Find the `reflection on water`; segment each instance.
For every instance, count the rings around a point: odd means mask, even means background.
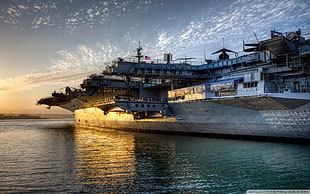
[[[62,127],[64,120],[51,120],[47,121],[43,120],[11,120],[3,121],[0,121],[0,193],[24,193],[28,192],[31,193],[36,192],[40,193],[57,192],[64,192],[74,190],[74,185],[70,185],[63,184],[74,182],[74,171],[72,163],[74,163],[75,153],[74,136],[71,129]],[[56,128],[48,128],[55,125],[59,127]]]
[[[77,141],[76,170],[79,181],[83,186],[83,191],[103,190],[107,192],[118,192],[125,191],[132,187],[136,171],[135,166],[134,140],[134,136],[130,134],[115,133],[111,131],[100,132],[95,130],[90,130],[79,128],[78,127],[75,134]]]
[[[174,191],[193,192],[202,191],[207,187],[206,182],[199,174],[199,170],[192,161],[190,153],[185,153],[179,156],[177,154],[175,142],[163,135],[125,132],[105,129],[94,129],[76,128],[77,155],[76,159],[79,163],[76,167],[80,181],[83,185],[83,191],[93,191],[91,190],[110,192],[153,192]]]
[[[161,134],[135,133],[111,130],[76,128],[78,156],[80,163],[78,167],[79,175],[84,186],[84,191],[96,190],[110,192],[168,192],[199,193],[209,191],[224,193],[245,191],[249,189],[284,189],[293,188],[298,189],[309,188],[310,168],[310,146],[279,143],[216,139],[182,136],[165,135]]]
[[[23,193],[27,192],[48,193],[77,193],[81,192],[92,193],[141,193],[145,192],[160,193],[204,193],[208,192],[223,193],[244,193],[249,189],[305,189],[310,187],[310,145],[304,145],[220,139],[129,132],[105,129],[92,129],[65,127],[64,124],[73,121],[55,120],[48,120],[42,121],[0,121],[0,193]]]

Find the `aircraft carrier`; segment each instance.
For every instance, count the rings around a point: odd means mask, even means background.
[[[108,65],[101,74],[94,74],[85,79],[78,89],[68,87],[62,92],[53,92],[52,96],[40,99],[37,103],[52,106],[58,106],[74,112],[76,126],[96,127],[155,132],[160,132],[253,137],[268,137],[302,139],[310,139],[310,40],[301,34],[301,29],[293,32],[283,33],[272,30],[268,39],[252,44],[243,43],[243,55],[238,56],[237,52],[224,48],[212,53],[218,55],[218,60],[210,60],[206,59],[199,65],[191,65],[186,57],[182,60],[173,60],[170,53],[164,55],[164,60],[153,60],[149,57],[142,55],[142,46],[138,46],[136,56],[132,58],[118,58]]]

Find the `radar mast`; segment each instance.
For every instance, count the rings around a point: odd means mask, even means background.
[[[141,59],[142,57],[143,59],[143,56],[141,52],[142,50],[142,46],[140,44],[140,39],[139,41],[139,45],[137,49],[136,48],[137,54],[138,55],[134,56],[138,58],[138,63],[140,63]]]

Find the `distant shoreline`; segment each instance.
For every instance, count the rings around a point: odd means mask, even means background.
[[[73,115],[69,114],[43,114],[39,115],[23,114],[18,114],[10,115],[0,114],[0,120],[13,119],[53,119],[70,118],[74,118]]]

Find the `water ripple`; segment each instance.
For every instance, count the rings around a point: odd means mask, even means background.
[[[0,126],[0,193],[137,193],[244,193],[248,189],[304,189],[310,187],[310,146],[306,145],[219,139],[128,132],[103,129],[96,129],[72,128],[72,125],[65,125],[73,121],[55,120],[36,120],[24,121],[1,121]]]

